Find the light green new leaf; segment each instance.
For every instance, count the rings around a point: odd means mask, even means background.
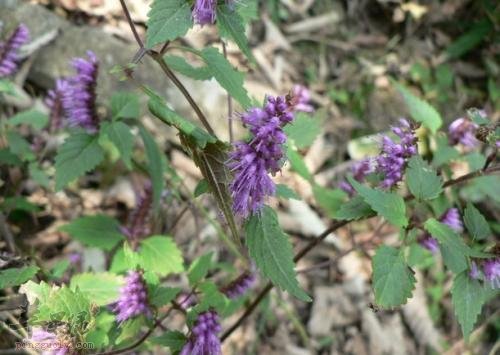
[[[411,297],[416,280],[413,271],[407,264],[401,251],[393,247],[385,246],[380,246],[377,250],[375,255],[372,260],[373,276],[373,286],[375,293],[375,299],[377,304],[383,307],[395,307],[406,303],[407,299]]]
[[[39,269],[37,266],[31,265],[33,266],[27,266],[20,268],[11,268],[5,269],[0,271],[0,289],[3,290],[7,288],[19,285],[29,280],[34,276],[35,276]]]
[[[153,205],[155,209],[159,206],[160,200],[164,189],[165,183],[163,178],[164,166],[164,162],[162,158],[162,153],[158,147],[154,139],[148,131],[144,127],[140,126],[140,133],[145,147],[148,163],[147,167],[149,172],[153,189]]]
[[[183,0],[155,0],[152,5],[148,16],[146,36],[146,47],[151,48],[156,45],[167,41],[171,41],[186,34],[189,29],[193,24],[191,10],[191,6],[190,2]]]
[[[57,192],[70,182],[96,167],[104,158],[103,151],[98,142],[98,136],[94,136],[82,132],[78,132],[68,137],[59,149],[55,159],[55,166],[56,172],[55,176],[56,182],[55,187]]]
[[[300,149],[306,148],[310,146],[315,140],[321,132],[321,121],[318,117],[314,117],[302,112],[298,112],[293,122],[285,127],[284,130],[287,135],[288,139],[293,141],[295,146]]]
[[[164,236],[153,236],[141,241],[138,252],[139,256],[139,264],[144,270],[153,272],[163,277],[173,273],[179,273],[184,271],[183,260],[181,251],[178,248],[172,238]]]
[[[99,306],[105,306],[117,300],[119,296],[119,290],[124,282],[124,277],[108,272],[102,272],[100,273],[84,273],[75,275],[71,278],[70,287],[73,290],[79,289],[83,293],[94,303]]]
[[[13,126],[22,124],[26,124],[30,125],[37,130],[40,130],[46,126],[49,120],[48,116],[34,109],[30,110],[24,111],[17,114],[8,120],[7,123]]]
[[[483,215],[477,210],[473,204],[469,202],[464,212],[464,221],[467,229],[473,238],[480,240],[488,238],[492,233],[488,223]]]
[[[351,177],[349,177],[349,182],[371,207],[375,211],[380,215],[387,219],[387,221],[396,226],[403,228],[408,225],[408,220],[406,216],[406,206],[402,197],[394,193],[373,189],[363,185],[358,182]]]
[[[437,174],[434,169],[429,166],[420,156],[417,155],[410,158],[407,173],[407,184],[412,194],[419,200],[430,200],[438,197],[442,190],[443,181]]]
[[[347,202],[341,205],[339,210],[335,212],[334,218],[341,220],[355,220],[363,218],[372,215],[374,212],[368,203],[364,199],[362,196],[355,196]]]
[[[72,221],[72,222],[61,227],[60,230],[68,233],[75,239],[88,246],[100,248],[106,250],[110,250],[125,237],[119,232],[120,225],[118,221],[111,217],[104,215],[95,215],[93,216],[85,216]]]
[[[266,205],[258,214],[251,216],[245,224],[246,240],[250,255],[263,275],[267,277],[275,284],[301,300],[306,301],[311,300],[304,290],[300,288],[295,274],[292,247],[287,236],[282,230],[278,222],[276,212]]]
[[[190,64],[182,57],[177,56],[173,55],[163,56],[163,59],[168,66],[173,70],[178,72],[186,76],[196,80],[210,80],[212,77],[212,73],[207,66],[199,67],[195,67]]]
[[[245,33],[244,23],[242,18],[237,12],[230,10],[226,4],[223,4],[217,7],[217,26],[219,30],[221,37],[230,38],[235,42],[243,53],[250,61],[255,62],[255,60],[250,49]]]
[[[119,121],[112,122],[104,122],[101,128],[102,132],[108,136],[111,141],[118,149],[123,160],[127,167],[131,168],[131,160],[132,152],[134,144],[134,137],[130,130],[130,127],[124,123]]]
[[[465,339],[468,339],[476,321],[486,300],[486,294],[485,289],[478,280],[470,278],[467,271],[464,271],[454,277],[453,284],[451,291],[454,312],[460,324]]]
[[[396,84],[397,89],[399,90],[403,97],[405,101],[411,116],[415,121],[420,122],[428,128],[434,133],[441,127],[442,123],[442,119],[440,115],[437,110],[425,101],[414,95],[407,89],[403,86],[399,84]]]
[[[462,237],[455,232],[455,231],[445,224],[438,222],[436,219],[432,218],[425,222],[424,227],[434,238],[438,240],[445,265],[456,274],[468,268],[467,260],[466,256],[471,254],[471,250],[465,243]]]
[[[244,83],[244,74],[236,70],[223,55],[216,48],[208,47],[199,53],[211,71],[218,83],[235,99],[240,103],[245,110],[251,106],[251,101],[246,90],[243,85]]]
[[[124,92],[119,92],[112,95],[111,100],[111,111],[113,119],[122,118],[138,118],[140,111],[139,98],[136,94],[132,93]]]

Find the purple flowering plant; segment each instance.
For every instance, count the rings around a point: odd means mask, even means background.
[[[91,342],[95,348],[76,353],[118,354],[167,346],[172,353],[202,355],[224,353],[225,343],[276,287],[302,302],[313,302],[310,289],[298,278],[297,263],[334,232],[353,223],[364,229],[368,219],[377,219],[399,237],[369,242],[370,252],[353,242],[353,250],[360,249],[372,256],[372,284],[376,306],[390,309],[404,305],[413,295],[416,283],[415,270],[433,265],[449,277],[455,313],[466,338],[471,333],[481,309],[500,289],[500,261],[495,220],[482,203],[486,198],[484,184],[498,182],[500,167],[498,156],[499,129],[483,110],[472,110],[444,127],[442,117],[427,103],[401,85],[396,86],[408,105],[409,117],[396,119],[388,131],[371,137],[375,153],[354,157],[327,182],[321,181],[305,162],[304,156],[321,134],[320,108],[311,89],[298,83],[284,92],[251,97],[244,86],[244,73],[228,60],[226,44],[234,41],[251,65],[255,60],[244,30],[249,18],[240,13],[245,1],[200,0],[171,2],[176,8],[157,0],[153,2],[144,39],[139,35],[132,19],[129,23],[140,50],[131,62],[113,70],[138,87],[136,92],[119,92],[104,96],[99,82],[112,79],[103,69],[105,61],[97,51],[76,52],[44,97],[45,111],[16,112],[1,129],[8,129],[4,161],[29,173],[29,180],[49,191],[67,194],[77,186],[90,186],[98,180],[105,186],[117,173],[138,189],[121,211],[81,216],[57,229],[84,247],[98,249],[105,262],[94,270],[85,253],[74,253],[48,271],[36,263],[12,268],[18,279],[1,272],[0,281],[26,295],[30,310],[29,328],[22,341],[55,347],[51,354],[73,354],[78,343]],[[312,202],[329,226],[317,236],[294,246],[280,224],[277,211],[302,197]],[[222,253],[209,252],[191,259],[175,232],[184,215],[195,209],[218,231]],[[148,116],[178,135],[178,143],[203,176],[191,192],[155,138],[150,122],[143,120],[141,100],[147,101]],[[228,94],[227,133],[214,128],[215,117],[207,117],[177,74],[197,80],[215,79]],[[134,77],[144,55],[150,57],[189,103],[196,121],[188,120],[173,108],[170,101]],[[22,23],[0,43],[0,80],[10,80],[22,64],[20,48],[29,41],[29,30]],[[218,28],[223,45],[204,48],[178,47],[204,65],[194,66],[187,59],[170,54],[173,41],[182,37],[191,28],[202,31],[211,25]],[[293,175],[311,189],[311,196],[302,196],[284,182]],[[173,14],[181,14],[174,26],[163,20]],[[473,315],[465,304],[473,297],[477,304]],[[464,173],[463,162],[473,152],[479,161],[469,161]],[[208,200],[217,213],[214,219],[205,207]],[[185,206],[170,219],[170,210],[179,205]],[[50,143],[49,136],[63,137],[63,142]],[[28,127],[25,137],[16,131],[19,126]],[[36,146],[40,156],[35,157],[29,148]],[[48,153],[55,143],[55,157]],[[124,0],[123,11],[130,16]]]

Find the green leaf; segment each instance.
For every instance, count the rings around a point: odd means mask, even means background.
[[[55,176],[56,182],[55,187],[57,192],[73,180],[81,176],[87,172],[95,168],[104,158],[103,151],[98,142],[98,136],[93,136],[82,132],[78,132],[68,137],[59,149],[55,161],[55,166],[56,172]]]
[[[285,127],[284,130],[289,140],[293,141],[295,146],[299,149],[307,148],[314,142],[321,132],[321,120],[316,117],[312,117],[304,112],[298,112],[293,122]]]
[[[120,223],[113,218],[105,215],[95,215],[93,216],[85,216],[72,221],[72,222],[61,227],[60,230],[66,232],[79,241],[88,246],[100,248],[106,250],[112,250],[124,237],[119,231]]]
[[[199,182],[196,186],[193,194],[195,198],[200,196],[205,193],[209,191],[209,185],[206,179],[203,179],[199,181]]]
[[[212,79],[212,73],[207,66],[199,67],[195,67],[190,64],[182,57],[177,56],[173,55],[163,56],[163,59],[168,66],[173,70],[178,72],[186,76],[196,80],[201,80],[203,81]]]
[[[84,273],[73,276],[71,280],[70,287],[73,290],[79,289],[84,294],[94,303],[99,306],[105,306],[117,300],[119,296],[119,290],[124,282],[124,277],[108,272],[103,272],[101,273]]]
[[[362,185],[351,177],[349,177],[349,182],[371,207],[375,211],[380,215],[387,219],[387,221],[396,226],[403,228],[408,225],[408,220],[406,216],[406,207],[403,198],[395,193],[382,191],[370,188],[366,186]]]
[[[216,48],[210,47],[200,52],[200,55],[207,65],[218,82],[232,97],[237,100],[246,111],[251,105],[251,101],[246,90],[243,85],[244,83],[244,74],[236,70],[223,55]]]
[[[408,89],[401,85],[396,83],[396,86],[402,95],[405,101],[411,116],[414,120],[422,123],[434,133],[441,127],[442,123],[442,119],[440,115],[437,110],[425,101],[412,94]]]
[[[22,124],[26,124],[30,125],[37,130],[40,130],[46,126],[49,120],[48,116],[34,109],[32,110],[24,111],[17,114],[11,118],[7,121],[10,125],[14,126]]]
[[[113,119],[124,118],[138,118],[140,111],[139,98],[136,94],[132,93],[124,92],[119,92],[113,94],[111,98],[111,111]]]
[[[438,222],[436,219],[432,218],[425,222],[424,227],[440,244],[442,256],[446,266],[455,273],[458,273],[468,268],[467,260],[466,256],[470,254],[471,252],[470,248],[466,245],[462,237],[455,232],[455,231],[445,224]]]
[[[144,270],[153,272],[163,277],[168,275],[171,273],[179,273],[184,271],[183,260],[181,251],[178,248],[172,238],[164,236],[153,236],[141,241],[138,252],[139,256],[139,264]]]
[[[438,197],[441,192],[443,183],[441,179],[437,174],[420,156],[416,155],[409,160],[409,167],[407,171],[407,183],[410,191],[418,200],[430,200]]]
[[[480,282],[469,277],[468,271],[464,271],[454,277],[451,293],[454,312],[460,324],[465,339],[467,340],[470,334],[473,329],[478,317],[481,312],[482,307],[486,300],[484,287],[480,283]]]
[[[169,303],[174,300],[181,290],[180,288],[164,287],[156,287],[152,293],[149,298],[149,302],[154,306],[159,308]]]
[[[16,92],[14,84],[9,80],[5,79],[0,79],[0,93],[5,93],[11,95],[15,95]]]
[[[0,149],[0,163],[2,164],[15,166],[19,166],[23,164],[19,157],[12,152],[11,152],[9,148],[2,148],[4,149]]]
[[[276,212],[266,205],[261,212],[250,217],[245,225],[246,240],[250,255],[264,276],[268,277],[273,283],[298,298],[304,301],[312,301],[306,292],[300,288],[294,270],[295,265],[293,259],[292,247],[287,236],[280,227],[277,218]]]
[[[209,253],[201,256],[195,259],[191,264],[188,271],[188,278],[190,286],[195,286],[198,282],[204,278],[212,266],[213,252]]]
[[[146,47],[151,48],[156,45],[167,41],[171,41],[186,34],[189,29],[192,25],[191,5],[190,2],[183,0],[155,0],[152,5],[148,16],[146,36]]]
[[[23,136],[16,131],[7,131],[6,136],[10,151],[25,161],[31,161],[35,159],[31,145],[23,137]]]
[[[364,198],[360,195],[355,196],[347,202],[341,205],[340,209],[336,212],[334,218],[341,220],[355,220],[370,216],[374,213],[369,204],[365,202]]]
[[[38,212],[42,210],[40,207],[34,204],[29,201],[24,197],[20,196],[14,196],[12,197],[5,197],[4,201],[0,203],[1,209],[5,211],[20,210],[28,212]]]
[[[179,352],[183,347],[187,340],[186,336],[182,332],[176,331],[168,331],[161,336],[153,337],[149,340],[153,344],[159,345],[170,348],[173,353]]]
[[[255,20],[259,19],[259,11],[258,6],[259,8],[258,0],[247,0],[244,2],[235,2],[236,8],[236,10],[242,18],[245,24],[250,22],[251,20]]]
[[[372,260],[373,276],[373,286],[375,293],[375,299],[377,304],[383,307],[395,307],[406,303],[407,299],[411,297],[416,280],[412,269],[407,265],[402,252],[393,247],[385,246],[380,246],[377,250],[375,255]]]
[[[449,145],[447,136],[443,134],[437,134],[436,137],[437,147],[433,153],[433,157],[432,164],[435,167],[439,167],[446,163],[448,163],[453,160],[457,159],[461,154],[453,147]]]
[[[221,37],[227,38],[231,38],[238,46],[243,53],[250,61],[255,62],[255,60],[249,47],[248,41],[246,37],[245,32],[244,23],[242,17],[236,12],[232,10],[225,4],[217,7],[217,26],[220,33]]]
[[[51,279],[55,279],[56,280],[62,277],[66,271],[67,271],[71,264],[69,260],[68,259],[64,259],[59,261],[52,267],[50,271],[50,275]]]
[[[282,184],[277,184],[276,187],[276,196],[280,198],[289,199],[301,200],[300,196],[297,195],[296,192],[286,185]]]
[[[493,25],[491,23],[487,18],[473,25],[471,29],[459,37],[454,42],[450,44],[446,51],[449,58],[458,58],[465,54],[476,47],[493,29]]]
[[[134,137],[130,130],[129,126],[122,122],[118,121],[112,122],[104,122],[101,127],[102,132],[108,136],[111,141],[118,149],[123,160],[127,167],[131,168],[131,160],[132,152],[134,144]]]
[[[46,172],[41,169],[36,162],[32,162],[29,166],[29,174],[32,179],[41,186],[47,188],[48,188],[50,184],[50,180]]]
[[[302,177],[307,180],[311,180],[314,178],[313,177],[306,165],[301,155],[294,149],[290,146],[288,144],[287,149],[287,158],[289,161],[293,170],[299,174]]]
[[[33,266],[27,266],[20,268],[11,268],[5,269],[0,271],[0,289],[4,290],[4,289],[22,284],[29,280],[34,276],[35,276],[39,269],[37,266],[31,265]]]
[[[477,210],[473,204],[469,202],[464,212],[464,221],[468,231],[474,239],[482,240],[488,238],[492,233],[487,221],[483,215]]]
[[[314,183],[313,192],[315,199],[319,205],[326,211],[328,216],[334,218],[337,212],[341,207],[343,205],[347,195],[345,192],[339,189],[330,189],[322,187]]]
[[[144,127],[140,126],[140,134],[144,143],[148,164],[147,165],[151,180],[153,189],[153,205],[155,209],[159,206],[160,200],[164,189],[165,183],[163,176],[164,166],[164,162],[162,158],[162,153],[158,147],[154,139],[148,131]]]
[[[208,143],[213,143],[217,142],[217,139],[205,131],[168,108],[165,103],[155,98],[151,97],[148,104],[149,109],[151,113],[167,124],[176,128],[181,132],[190,137],[192,137],[200,148],[205,148]]]

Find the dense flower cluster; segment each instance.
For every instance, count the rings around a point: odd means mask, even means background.
[[[196,0],[194,6],[192,14],[193,18],[197,24],[203,25],[208,24],[214,24],[216,17],[216,10],[217,0]]]
[[[365,159],[354,163],[351,168],[351,172],[355,180],[359,182],[363,182],[366,176],[374,172],[375,168],[374,161],[371,159]],[[353,196],[355,192],[354,188],[352,187],[350,183],[345,180],[340,182],[339,187],[351,196]]]
[[[478,125],[468,119],[464,118],[458,118],[450,124],[448,129],[450,142],[452,145],[461,144],[467,147],[475,147],[480,142],[476,139],[475,135]]]
[[[295,110],[298,111],[307,112],[309,113],[314,112],[314,108],[311,104],[310,105],[311,95],[309,91],[305,86],[301,85],[295,85],[293,88],[293,94],[294,98],[296,101]]]
[[[120,297],[118,301],[112,305],[112,309],[117,315],[116,319],[120,324],[128,319],[144,314],[148,317],[151,313],[147,299],[147,288],[141,273],[136,271],[130,271],[125,281],[125,284],[120,291]]]
[[[48,91],[47,96],[45,102],[50,111],[50,121],[49,132],[55,132],[63,127],[63,120],[65,116],[63,102],[63,98],[68,89],[68,85],[66,80],[62,79],[57,79],[56,83],[54,88]]]
[[[230,154],[229,166],[235,175],[230,187],[233,199],[233,209],[235,214],[244,217],[256,212],[262,207],[266,196],[274,195],[276,186],[268,174],[274,174],[280,170],[284,155],[283,146],[287,138],[283,130],[284,126],[293,120],[293,108],[284,97],[267,97],[264,108],[253,108],[242,115],[242,123],[251,130],[252,138],[248,143],[238,142],[234,144],[234,149]]]
[[[41,353],[43,355],[65,355],[71,353],[72,342],[68,337],[63,334],[59,335],[45,330],[41,328],[33,328],[31,337],[27,340],[31,343],[39,344],[39,348],[44,349]]]
[[[240,276],[236,279],[223,288],[222,291],[228,298],[233,299],[237,298],[245,294],[247,290],[251,288],[255,282],[255,275],[249,272],[245,272]]]
[[[20,24],[13,32],[9,38],[4,42],[0,42],[0,78],[6,77],[11,75],[15,73],[18,69],[19,57],[19,50],[22,45],[26,43],[29,39],[29,30],[24,24]]]
[[[142,194],[138,194],[136,206],[135,208],[128,217],[127,226],[122,228],[122,232],[131,240],[136,240],[150,233],[150,227],[148,221],[150,214],[153,200],[153,196],[151,183],[148,182],[145,186],[144,190]]]
[[[459,212],[457,208],[450,208],[439,218],[440,222],[447,225],[456,232],[459,233],[463,232],[463,224]],[[430,235],[431,234],[426,233],[419,241],[422,246],[427,249],[433,253],[439,252],[439,245],[437,240]]]
[[[99,121],[96,109],[96,86],[99,66],[97,58],[93,52],[89,51],[87,53],[89,59],[79,58],[73,58],[72,65],[76,72],[76,75],[67,79],[66,88],[63,99],[63,105],[67,117],[71,126],[76,126],[84,128],[92,133],[98,131]]]
[[[386,188],[390,188],[392,187],[402,180],[406,165],[409,158],[417,153],[417,138],[409,122],[404,119],[400,119],[400,127],[392,127],[392,132],[400,138],[399,142],[396,142],[387,136],[384,136],[382,140],[382,153],[377,159],[377,165],[376,170],[384,176],[381,187]]]
[[[221,343],[218,334],[221,330],[221,327],[219,323],[219,315],[214,311],[209,311],[199,314],[194,326],[191,330],[192,333],[190,338],[181,351],[179,355],[216,355],[221,354]]]

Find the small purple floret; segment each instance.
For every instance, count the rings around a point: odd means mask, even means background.
[[[217,0],[196,0],[194,6],[192,14],[193,18],[197,24],[203,25],[210,24],[214,24],[216,17],[216,10]]]
[[[236,279],[223,288],[222,291],[228,298],[233,299],[237,298],[245,294],[247,290],[251,288],[255,282],[256,279],[254,273],[245,272]]]
[[[366,159],[356,162],[352,165],[351,172],[355,180],[359,182],[363,182],[366,176],[374,172],[375,168],[374,161],[371,159]],[[339,183],[339,187],[351,196],[355,195],[355,191],[349,182],[344,180]]]
[[[76,75],[67,79],[67,86],[65,94],[63,98],[63,105],[68,119],[71,126],[81,127],[92,133],[97,132],[99,125],[99,120],[96,109],[96,88],[99,64],[94,52],[88,51],[87,55],[89,59],[79,58],[73,58],[72,65],[76,72]]]
[[[13,32],[9,38],[4,42],[0,42],[0,78],[4,78],[13,74],[18,70],[19,59],[19,50],[23,44],[29,41],[29,32],[28,28],[24,24],[20,24]]]
[[[479,141],[476,139],[475,134],[478,127],[474,122],[465,118],[458,118],[450,124],[448,129],[450,142],[452,145],[461,144],[467,147],[471,147],[472,148],[478,145]]]
[[[420,245],[434,254],[438,252],[439,250],[439,245],[437,240],[430,235],[426,233],[419,241]]]
[[[179,355],[217,355],[221,354],[221,343],[218,334],[221,330],[218,314],[214,311],[208,311],[199,314],[191,331],[192,333],[190,338],[181,351]]]
[[[314,107],[310,104],[311,96],[309,89],[302,85],[295,85],[293,88],[293,94],[294,98],[296,101],[295,110],[310,113],[314,112]]]
[[[392,127],[393,133],[399,137],[399,142],[397,143],[387,136],[382,137],[382,150],[381,154],[377,159],[377,171],[383,174],[384,178],[381,184],[381,187],[386,188],[390,188],[394,186],[402,180],[408,159],[417,153],[417,138],[409,122],[404,119],[400,119],[400,127]]]
[[[229,168],[233,171],[234,179],[230,185],[230,189],[233,199],[233,209],[234,213],[244,218],[259,211],[262,207],[266,196],[272,196],[275,192],[275,185],[269,174],[275,175],[281,168],[284,156],[283,145],[287,139],[282,127],[294,120],[293,109],[288,103],[285,97],[267,97],[264,108],[253,108],[244,113],[241,118],[244,125],[249,128],[252,136],[249,142],[236,142],[233,146],[233,150],[229,155]]]
[[[461,218],[459,212],[457,208],[450,208],[441,216],[440,221],[441,222],[447,225],[456,232],[459,233],[463,232],[463,226]]]
[[[491,259],[484,261],[483,266],[483,271],[485,279],[485,280],[489,282],[492,288],[496,289],[500,289],[500,258],[495,258],[497,259]]]
[[[116,318],[117,322],[121,323],[131,318],[138,316],[142,314],[148,316],[152,315],[147,299],[147,288],[141,273],[136,271],[130,271],[125,281],[125,285],[120,289],[120,297],[117,302],[112,305],[113,312],[117,314]]]

